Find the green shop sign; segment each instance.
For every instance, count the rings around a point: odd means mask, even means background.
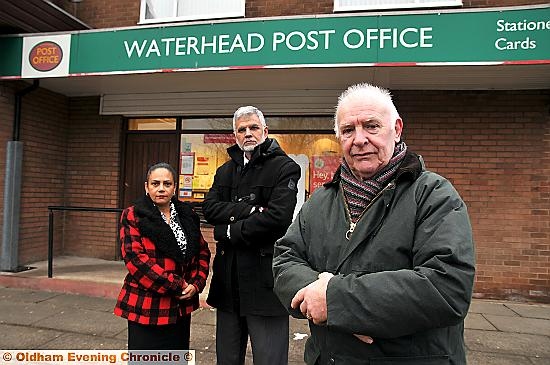
[[[20,38],[0,38],[0,47],[6,50],[0,72],[1,77],[38,77],[117,73],[150,72],[230,68],[281,67],[329,67],[346,66],[471,64],[534,63],[550,63],[550,5],[536,8],[505,8],[488,11],[433,12],[420,14],[342,16],[251,20],[202,24],[176,25],[82,32],[65,35],[70,41],[56,40],[54,36],[24,37],[22,43]],[[32,62],[64,62],[61,57],[69,57],[66,68],[39,67]],[[50,51],[40,48],[40,44],[49,45]],[[60,45],[58,50],[51,47],[51,43]],[[65,42],[69,49],[63,50]]]

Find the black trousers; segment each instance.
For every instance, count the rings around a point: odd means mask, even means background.
[[[260,316],[250,315],[242,316],[236,313],[217,310],[216,321],[216,343],[217,365],[240,365],[244,364],[249,334],[253,355],[253,363],[256,365],[288,365],[289,335],[289,316]]]
[[[190,338],[190,326],[191,314],[178,319],[177,324],[163,325],[144,325],[132,321],[128,321],[128,350],[188,350]]]

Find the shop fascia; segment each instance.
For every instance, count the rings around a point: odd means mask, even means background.
[[[0,67],[0,78],[53,77],[62,76],[130,73],[242,68],[327,67],[394,65],[401,66],[418,65],[532,63],[550,63],[550,5],[544,6],[482,10],[342,16],[322,16],[306,18],[273,18],[223,22],[107,30],[37,36],[0,38],[0,47],[9,50],[8,62]],[[32,55],[38,60],[51,63],[54,59],[61,66],[35,67]],[[46,44],[50,49],[35,49],[39,44]]]

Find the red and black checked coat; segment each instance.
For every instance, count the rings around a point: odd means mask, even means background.
[[[156,325],[174,324],[181,315],[189,314],[199,306],[199,293],[204,289],[209,271],[210,252],[208,246],[201,233],[199,217],[188,204],[173,199],[180,223],[185,233],[187,241],[187,250],[185,255],[181,252],[170,226],[164,222],[158,209],[147,195],[134,205],[124,210],[121,216],[121,224],[120,235],[122,255],[129,272],[125,279],[114,310],[116,315],[141,324]],[[182,294],[184,282],[197,287],[197,294],[188,300],[181,301],[176,298]]]

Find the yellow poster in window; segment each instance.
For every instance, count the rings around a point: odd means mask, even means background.
[[[195,157],[195,167],[193,183],[193,190],[207,190],[211,187],[216,169],[216,161],[215,156],[205,155],[198,155],[198,153]]]

